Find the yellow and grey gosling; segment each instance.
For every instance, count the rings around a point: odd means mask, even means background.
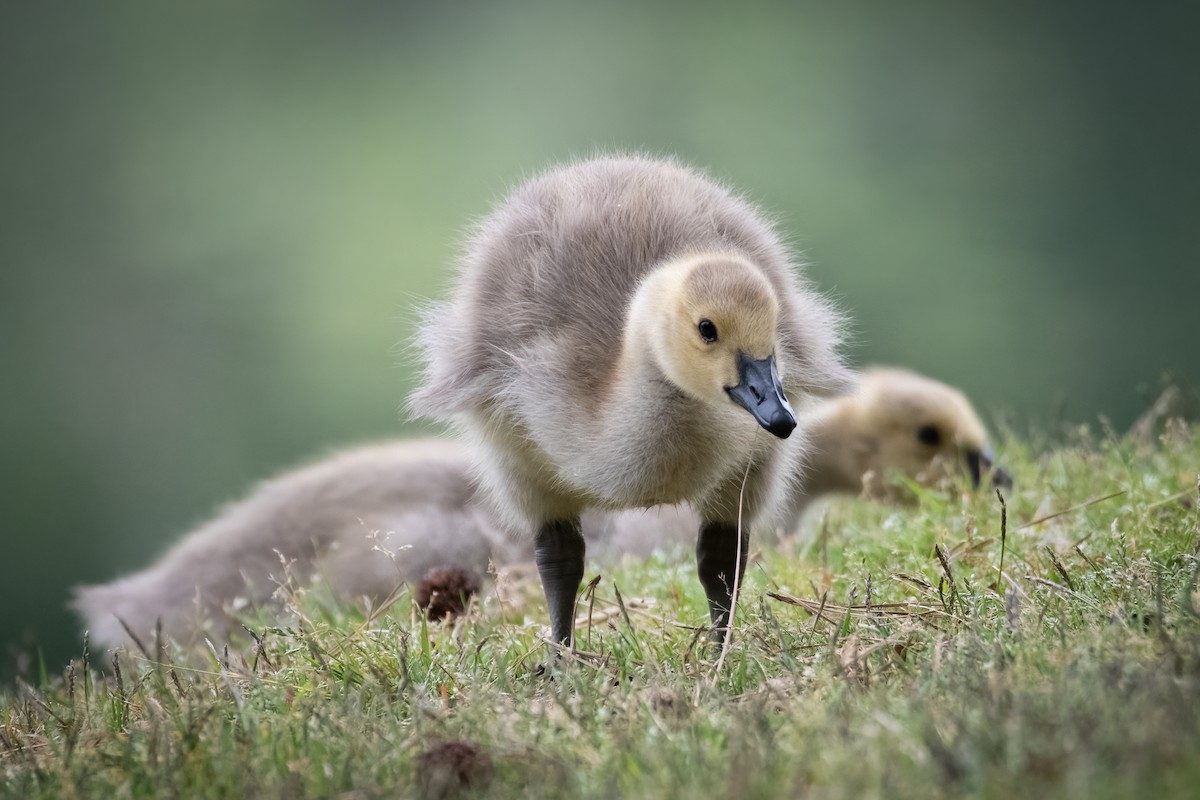
[[[994,465],[994,456],[985,427],[964,394],[951,386],[911,371],[893,367],[870,367],[861,372],[854,391],[817,405],[811,428],[811,445],[800,484],[791,496],[781,526],[786,530],[794,530],[802,514],[812,500],[833,493],[853,493],[879,500],[896,500],[904,490],[893,477],[900,476],[931,486],[959,467],[966,470],[975,488],[988,478],[997,486],[1011,486],[1009,475]]]
[[[699,517],[698,570],[719,636],[745,565],[748,527],[779,516],[806,450],[804,431],[785,442],[799,424],[792,406],[841,391],[850,378],[836,351],[842,320],[825,299],[799,278],[795,262],[760,212],[728,190],[676,161],[622,156],[573,163],[545,173],[513,191],[480,225],[472,237],[451,300],[428,310],[420,335],[426,367],[425,384],[409,398],[414,413],[453,423],[477,451],[482,488],[507,524],[531,536],[549,608],[553,642],[571,645],[575,597],[583,574],[585,546],[580,519],[588,508],[612,511],[688,502]]]

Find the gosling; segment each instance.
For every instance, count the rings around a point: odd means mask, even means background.
[[[468,455],[458,444],[444,441],[417,440],[378,444],[351,450],[270,479],[193,531],[146,569],[106,584],[77,588],[72,605],[82,617],[92,640],[106,647],[128,641],[125,628],[140,636],[153,632],[160,623],[163,632],[183,645],[193,643],[201,631],[220,641],[239,626],[231,608],[269,604],[282,583],[289,580],[299,587],[310,586],[319,575],[341,599],[367,596],[379,602],[403,583],[416,583],[431,568],[450,564],[483,574],[492,558],[501,563],[520,559],[521,552],[479,504],[467,473]]]
[[[861,371],[855,391],[819,404],[811,425],[811,445],[802,484],[792,493],[782,527],[792,531],[812,500],[833,493],[854,493],[877,500],[897,501],[904,490],[899,476],[930,487],[942,481],[959,467],[965,469],[974,489],[987,479],[1000,488],[1011,487],[1011,477],[996,465],[986,429],[972,405],[961,391],[923,375],[899,368],[873,367]]]
[[[550,171],[518,188],[484,220],[471,240],[452,299],[429,310],[419,337],[427,367],[424,385],[409,398],[412,412],[455,424],[476,447],[482,485],[506,524],[533,534],[536,562],[545,592],[554,646],[572,646],[575,597],[583,576],[585,547],[579,519],[586,508],[617,510],[688,501],[699,516],[698,567],[716,637],[720,638],[746,563],[749,527],[779,512],[805,450],[803,437],[783,445],[798,423],[792,404],[835,393],[848,383],[848,373],[836,352],[842,320],[832,306],[797,276],[793,261],[767,222],[746,201],[680,163],[639,157],[613,157],[580,162]]]

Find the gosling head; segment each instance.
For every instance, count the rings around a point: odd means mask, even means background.
[[[986,430],[970,403],[961,392],[943,383],[900,369],[872,368],[863,372],[857,392],[842,401],[852,407],[850,417],[861,459],[861,475],[869,472],[880,478],[887,470],[896,470],[923,483],[932,483],[944,477],[953,469],[964,468],[977,489],[986,477],[997,487],[1012,487],[1011,477],[995,465]]]
[[[661,268],[640,290],[634,311],[651,330],[650,339],[655,360],[668,379],[688,395],[711,404],[735,404],[746,410],[762,427],[778,438],[787,438],[797,426],[796,418],[783,386],[776,358],[780,306],[775,290],[760,271],[736,255],[708,254],[682,260]]]

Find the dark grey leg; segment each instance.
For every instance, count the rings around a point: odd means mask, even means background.
[[[737,561],[738,530],[735,524],[712,522],[703,522],[700,528],[697,543],[697,557],[699,578],[707,596],[715,639],[723,639],[732,602],[735,568],[739,587],[744,574],[748,558],[749,542],[748,531],[743,527],[741,539],[741,561]]]
[[[585,541],[582,535],[579,518],[546,523],[538,530],[535,540],[535,558],[546,597],[551,620],[552,640],[557,644],[572,645],[573,628],[576,596],[584,574]]]

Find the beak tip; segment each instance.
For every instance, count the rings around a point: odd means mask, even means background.
[[[788,414],[779,414],[769,424],[764,426],[771,434],[781,439],[787,439],[797,426],[797,423],[793,415]]]
[[[971,482],[973,489],[979,489],[984,482],[985,477],[990,476],[990,486],[999,489],[1012,489],[1013,481],[1009,473],[994,463],[994,457],[990,449],[986,447],[980,450],[972,449],[968,450],[966,454],[967,465]]]

